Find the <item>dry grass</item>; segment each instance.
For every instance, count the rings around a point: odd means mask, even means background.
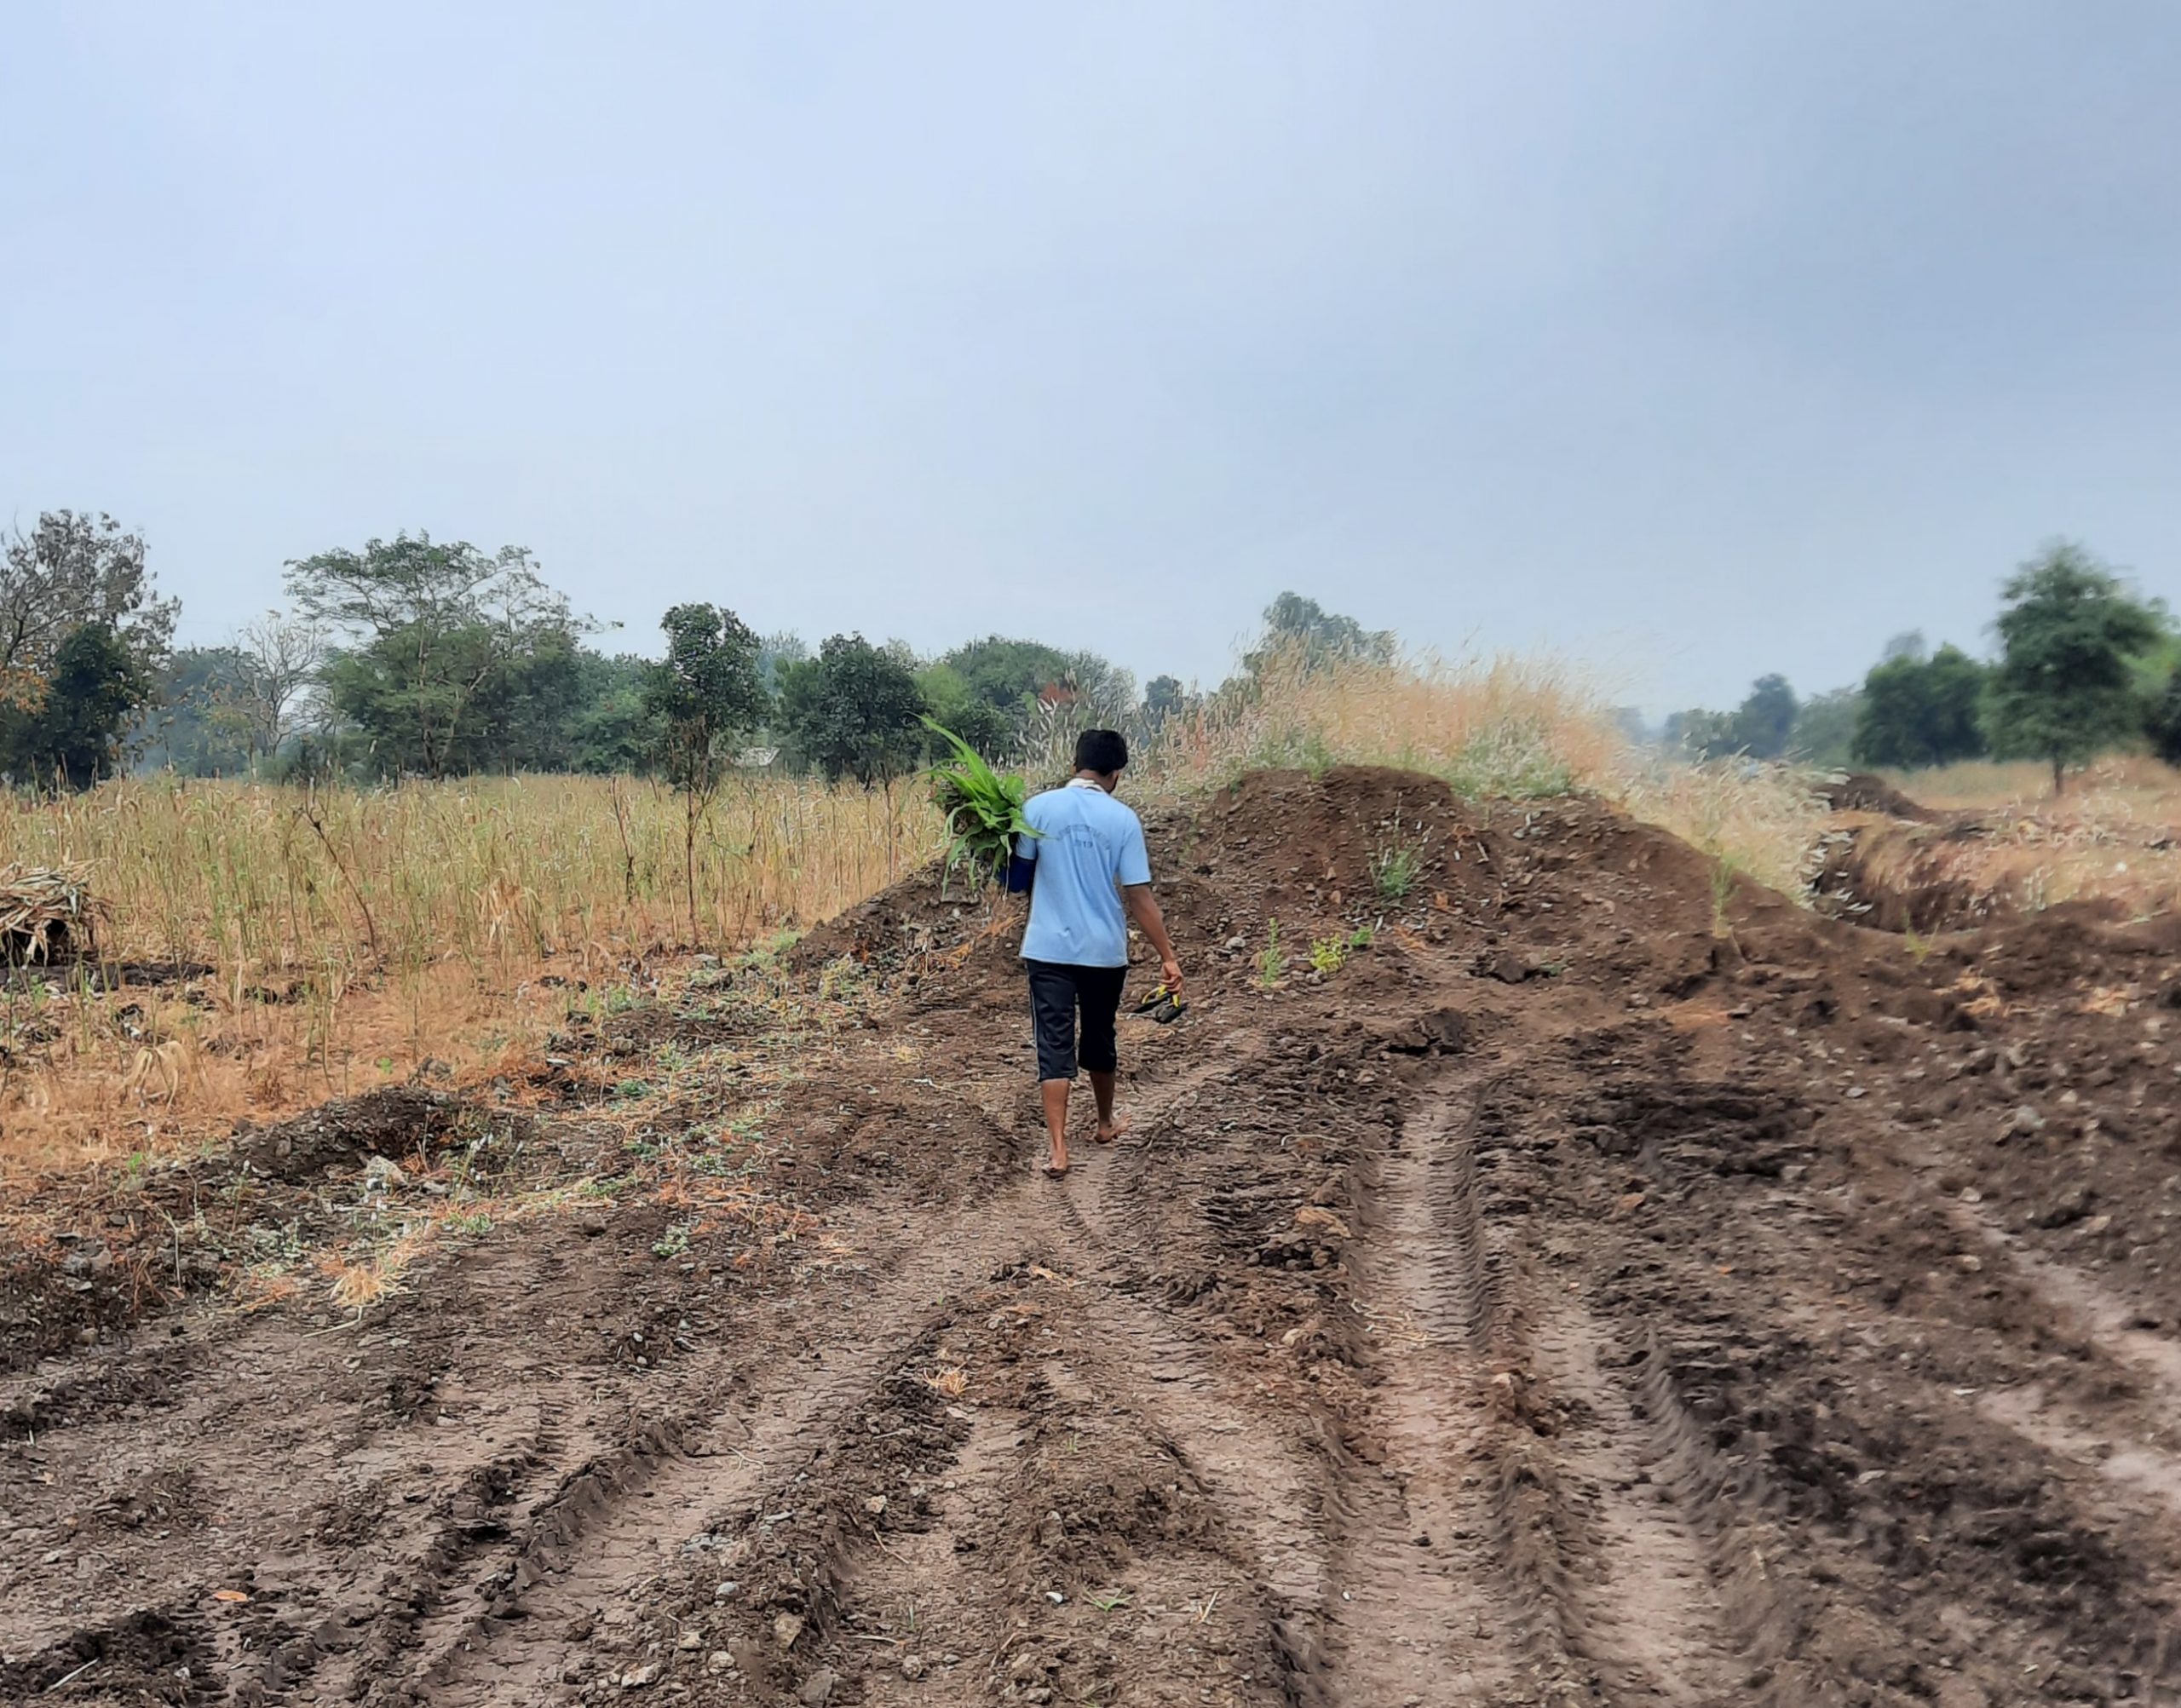
[[[1966,762],[1935,769],[1890,773],[1888,779],[1925,808],[1961,816],[1970,833],[1943,837],[1935,829],[1891,831],[1872,851],[1872,874],[1907,889],[1942,883],[1963,884],[1989,905],[2029,912],[2075,900],[2109,900],[2138,917],[2181,908],[2181,773],[2151,758],[2118,757],[2097,762],[2069,779],[2068,791],[2056,799],[2051,793],[2049,768],[2036,763]]]
[[[938,847],[937,817],[913,784],[874,793],[784,779],[751,779],[732,786],[707,821],[699,843],[698,917],[705,941],[691,946],[681,865],[682,802],[661,786],[624,779],[506,779],[321,792],[245,784],[133,779],[47,804],[0,795],[0,863],[78,871],[101,910],[101,965],[25,969],[9,981],[0,1015],[0,1153],[14,1164],[156,1151],[222,1134],[237,1117],[264,1118],[411,1075],[429,1065],[458,1079],[507,1070],[566,1014],[569,991],[644,990],[659,956],[692,947],[729,950],[833,913],[915,868]],[[116,963],[126,969],[122,989],[91,988]]]
[[[1730,867],[1796,896],[1805,893],[1826,814],[1801,776],[1787,768],[1729,762],[1699,767],[1669,762],[1631,746],[1584,671],[1545,657],[1348,662],[1312,668],[1292,654],[1269,666],[1263,694],[1246,705],[1210,710],[1171,731],[1154,762],[1160,784],[1183,789],[1223,781],[1251,767],[1360,762],[1399,766],[1439,776],[1470,800],[1523,799],[1591,791],[1678,835]]]
[[[2052,796],[2050,768],[2040,762],[1966,761],[1939,768],[1885,773],[1886,779],[1912,799],[1935,810],[1948,811],[2002,808],[2071,810],[2080,802],[2087,812],[2109,816],[2117,814],[2172,825],[2181,809],[2181,773],[2149,756],[2120,756],[2101,760],[2069,778],[2067,791],[2056,802]]]
[[[54,868],[27,867],[19,864],[0,867],[0,960],[8,964],[38,965],[49,963],[74,948],[90,946],[95,936],[95,905],[88,889],[89,869],[78,862]]]

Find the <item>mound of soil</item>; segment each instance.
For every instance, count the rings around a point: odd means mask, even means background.
[[[1747,883],[1718,902],[1712,861],[1591,801],[1469,808],[1424,778],[1344,768],[1257,776],[1148,828],[1192,1004],[1177,1024],[1125,1027],[1122,1139],[1049,1182],[1011,915],[917,878],[814,934],[745,1012],[619,1022],[596,1043],[739,1052],[762,1137],[699,1204],[685,1177],[653,1199],[496,1228],[433,1262],[350,1324],[292,1308],[162,1317],[17,1375],[0,1539],[7,1686],[135,1699],[259,1702],[834,1704],[1854,1704],[1881,1708],[2170,1700],[2181,1692],[2181,1268],[2170,1259],[2181,1202],[2181,930],[2057,911],[1923,942],[1811,914]],[[218,1191],[270,1192],[295,1216],[371,1158],[448,1148],[478,1116],[406,1096],[243,1142]],[[733,1256],[713,1207],[769,1193],[791,1205],[765,1267]],[[762,1054],[746,1014],[814,1014],[785,1058]]]
[[[458,1157],[467,1181],[483,1187],[515,1165],[533,1135],[529,1118],[425,1088],[389,1087],[329,1103],[280,1124],[239,1130],[230,1152],[122,1174],[77,1177],[55,1190],[78,1207],[71,1226],[67,1202],[41,1203],[0,1250],[0,1372],[20,1369],[65,1348],[97,1345],[142,1317],[221,1286],[268,1256],[351,1232],[374,1159],[422,1176]],[[47,1395],[34,1394],[10,1406],[0,1404],[0,1433],[12,1415],[28,1430],[47,1412]]]
[[[473,1106],[446,1094],[420,1086],[383,1087],[351,1098],[338,1100],[270,1128],[248,1130],[238,1137],[233,1154],[235,1165],[268,1181],[298,1182],[310,1180],[331,1169],[357,1165],[376,1156],[396,1162],[408,1157],[429,1166],[432,1153],[451,1143],[465,1142],[477,1113]]]
[[[1908,822],[1934,822],[1942,816],[1925,808],[1873,773],[1849,773],[1837,780],[1829,779],[1817,785],[1816,792],[1832,811],[1876,814]]]

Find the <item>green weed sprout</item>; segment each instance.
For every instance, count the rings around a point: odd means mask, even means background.
[[[1381,848],[1372,863],[1372,873],[1375,889],[1382,899],[1395,901],[1404,900],[1413,889],[1422,867],[1420,852],[1413,846],[1400,845]]]

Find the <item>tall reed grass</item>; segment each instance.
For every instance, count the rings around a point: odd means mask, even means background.
[[[0,865],[89,864],[99,908],[101,966],[17,972],[0,1000],[0,1153],[49,1148],[128,1151],[247,1114],[262,1116],[442,1063],[457,1070],[486,1065],[542,1035],[557,1016],[530,982],[550,969],[556,991],[628,977],[662,951],[730,948],[827,917],[917,868],[941,845],[939,817],[913,780],[874,791],[757,775],[733,783],[703,822],[698,844],[696,916],[703,941],[692,945],[682,863],[682,802],[665,786],[639,779],[538,777],[327,790],[158,777],[124,780],[56,801],[0,795]],[[94,991],[120,963],[124,988]]]
[[[339,968],[411,968],[456,958],[480,968],[520,969],[548,954],[619,957],[688,938],[680,798],[656,782],[618,778],[541,777],[395,785],[365,791],[157,778],[128,780],[49,802],[0,795],[0,864],[90,863],[108,919],[103,946],[122,960],[212,963],[223,974],[252,977]],[[939,818],[913,780],[873,791],[756,775],[730,786],[701,827],[696,889],[700,928],[714,946],[826,916],[889,883],[928,856],[939,840]]]

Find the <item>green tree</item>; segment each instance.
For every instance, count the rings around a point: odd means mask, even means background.
[[[43,513],[31,532],[0,533],[0,687],[43,680],[53,670],[62,647],[83,628],[103,627],[129,653],[138,674],[148,679],[164,665],[178,610],[178,601],[157,598],[141,536],[124,530],[111,516],[63,510]]]
[[[578,653],[578,685],[576,710],[568,731],[570,769],[587,774],[647,772],[658,764],[666,732],[648,697],[654,662],[632,654],[603,655],[584,647]]]
[[[2040,757],[2051,764],[2056,796],[2063,789],[2065,768],[2138,732],[2142,720],[2131,663],[2158,645],[2166,631],[2161,611],[2136,599],[2122,582],[2081,547],[2063,541],[2022,566],[2001,588],[2005,607],[1995,624],[2004,650],[1993,677],[1989,704],[1993,744],[2002,754]]]
[[[704,602],[676,605],[661,620],[669,641],[665,658],[649,670],[645,704],[662,731],[662,771],[677,790],[693,793],[714,789],[734,762],[735,743],[762,725],[772,704],[758,671],[759,639],[734,612]]]
[[[144,722],[141,764],[195,777],[240,774],[250,766],[253,745],[250,715],[245,703],[248,661],[236,646],[176,648],[160,676],[153,705]]]
[[[1325,664],[1355,659],[1385,664],[1394,658],[1397,643],[1391,630],[1367,630],[1354,618],[1326,611],[1316,601],[1291,591],[1283,591],[1263,612],[1263,632],[1256,647],[1245,655],[1245,667],[1251,677],[1260,676],[1265,664],[1276,656],[1298,655],[1305,668],[1315,669]]]
[[[1851,755],[1859,764],[1902,768],[1931,767],[1982,756],[1988,745],[1982,722],[1982,705],[1990,682],[1988,668],[1950,644],[1926,658],[1918,646],[1890,645],[1886,658],[1867,674],[1857,716]]]
[[[1015,722],[1027,715],[1029,706],[1067,684],[1071,669],[1070,655],[1044,643],[990,635],[956,647],[935,662],[957,672],[968,694]]]
[[[1835,689],[1804,700],[1798,712],[1788,750],[1790,756],[1810,765],[1836,768],[1850,762],[1856,722],[1862,702],[1862,689],[1852,687]]]
[[[348,641],[331,654],[322,676],[331,708],[368,736],[380,770],[442,776],[496,762],[509,748],[506,730],[480,731],[486,714],[504,722],[522,702],[522,690],[507,679],[518,663],[566,655],[577,630],[565,600],[542,583],[527,550],[512,545],[489,555],[464,542],[438,543],[423,532],[367,542],[360,553],[337,549],[288,564],[287,584],[302,616]]]
[[[913,768],[924,750],[925,703],[911,668],[896,653],[872,646],[860,635],[834,635],[824,641],[816,658],[783,668],[780,725],[801,760],[820,769],[830,781],[851,776],[867,787]]]
[[[1695,760],[1704,761],[1729,754],[1738,749],[1734,715],[1697,707],[1670,713],[1662,725],[1661,739],[1668,749],[1680,751]]]
[[[85,789],[120,769],[127,736],[154,692],[135,646],[111,624],[82,624],[65,636],[55,649],[34,704],[12,706],[0,720],[0,750],[12,775],[46,787]]]
[[[2181,668],[2177,668],[2169,678],[2162,693],[2149,704],[2146,717],[2146,732],[2157,755],[2168,764],[2181,768]]]
[[[1143,708],[1146,719],[1155,729],[1185,710],[1187,696],[1183,686],[1178,679],[1170,675],[1161,675],[1152,679],[1145,687]]]
[[[997,759],[1016,741],[1020,720],[975,693],[958,667],[941,660],[916,673],[917,684],[924,699],[930,718],[957,735],[987,760]],[[944,742],[935,736],[928,748],[928,756],[937,759],[947,752]]]
[[[1757,759],[1777,759],[1786,752],[1798,713],[1798,701],[1787,679],[1779,674],[1770,674],[1758,678],[1733,716],[1729,737],[1735,749]]]
[[[765,635],[761,641],[758,656],[758,667],[761,681],[768,696],[777,696],[780,687],[780,673],[784,666],[809,660],[810,654],[809,645],[792,631],[781,630]]]
[[[685,874],[692,942],[699,936],[694,851],[699,831],[734,762],[734,743],[762,722],[770,705],[758,670],[760,641],[734,613],[703,602],[671,607],[661,622],[669,640],[665,658],[651,672],[645,700],[662,731],[662,770],[683,797]]]

